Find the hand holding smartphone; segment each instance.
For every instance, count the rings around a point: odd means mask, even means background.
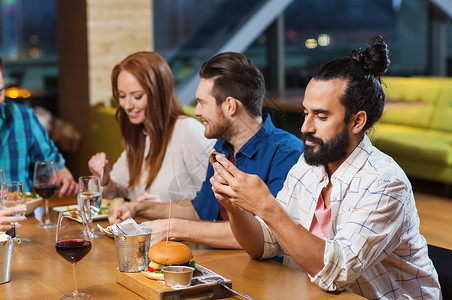
[[[217,158],[216,158],[218,154],[219,156],[219,153],[215,152],[211,154],[213,155],[212,156],[213,162],[218,162]]]
[[[226,156],[224,154],[216,152],[214,152],[211,154],[212,158],[212,159],[214,163],[217,162],[221,164],[221,162],[219,162],[217,158],[218,156],[222,156],[226,158]]]

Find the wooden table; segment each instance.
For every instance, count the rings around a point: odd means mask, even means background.
[[[338,294],[326,293],[310,282],[308,278],[304,273],[297,271],[271,260],[260,262],[249,258],[245,252],[240,250],[218,250],[195,245],[190,245],[197,263],[232,280],[232,287],[257,299],[363,299],[357,295],[346,292]],[[18,230],[18,236],[25,242],[14,247],[14,252],[10,282],[0,285],[0,299],[58,299],[61,295],[73,292],[73,277],[71,264],[58,255],[55,250],[55,229],[41,229],[36,227],[38,220],[31,214]],[[77,265],[78,290],[90,294],[93,299],[142,299],[141,297],[116,282],[115,271],[117,264],[115,244],[113,239],[106,236],[93,240],[93,246],[89,254],[81,261]],[[67,204],[75,204],[75,199],[56,198],[50,200],[51,206]],[[103,226],[109,225],[106,220],[96,221]],[[51,219],[56,221],[57,214],[52,210]],[[239,295],[229,299],[242,299]],[[39,207],[37,212],[42,212],[43,208]]]

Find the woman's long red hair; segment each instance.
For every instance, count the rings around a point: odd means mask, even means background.
[[[121,71],[125,71],[134,76],[146,93],[148,102],[145,113],[146,119],[149,121],[138,125],[132,124],[124,110],[119,106],[116,112],[116,118],[120,125],[124,146],[126,151],[129,170],[129,187],[136,185],[139,181],[142,175],[142,170],[143,160],[145,160],[145,167],[148,171],[148,177],[146,181],[146,189],[149,188],[156,177],[161,167],[168,144],[171,138],[175,123],[178,117],[185,114],[180,103],[177,98],[174,86],[173,76],[170,68],[166,61],[158,53],[146,51],[134,53],[126,58],[120,63],[114,67],[111,77],[113,97],[119,104],[118,81],[118,76]],[[145,157],[145,137],[143,130],[150,136],[150,148]]]

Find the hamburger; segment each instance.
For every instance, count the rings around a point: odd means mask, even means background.
[[[169,241],[162,241],[155,244],[150,248],[148,252],[149,260],[150,261],[148,266],[147,271],[144,271],[144,275],[150,279],[159,280],[164,280],[163,272],[161,268],[172,265],[189,265],[194,267],[195,262],[191,261],[193,257],[192,253],[190,248],[184,244],[179,242]]]

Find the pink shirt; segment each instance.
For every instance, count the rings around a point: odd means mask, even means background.
[[[323,197],[321,192],[316,207],[310,229],[310,232],[318,237],[323,239],[328,238],[331,216],[331,206],[329,205],[325,208]]]

